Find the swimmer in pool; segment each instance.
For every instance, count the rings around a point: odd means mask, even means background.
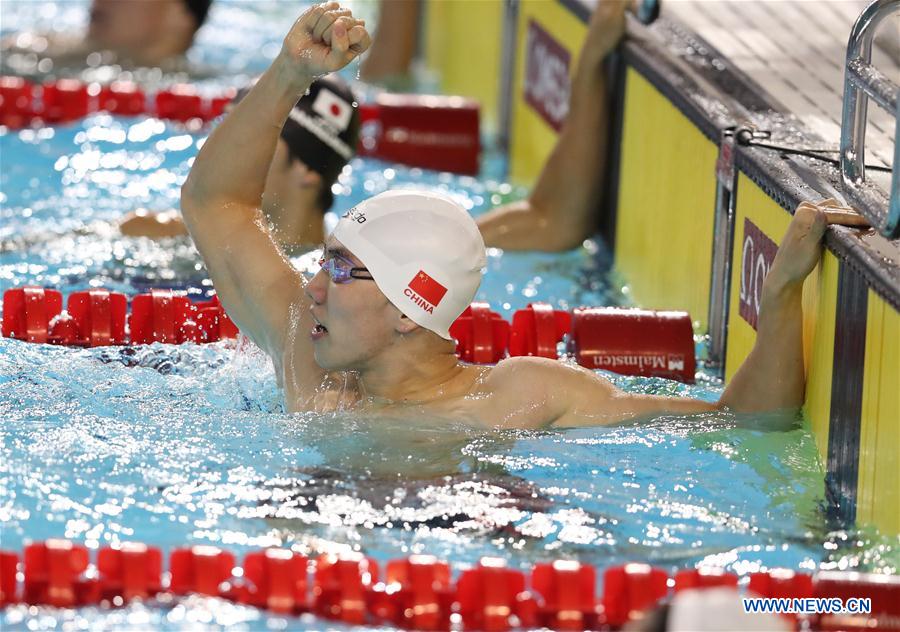
[[[606,187],[605,178],[607,160],[612,96],[608,86],[607,57],[614,51],[625,34],[625,10],[635,3],[623,0],[600,0],[592,15],[570,87],[569,109],[555,144],[543,167],[534,187],[526,199],[498,207],[479,217],[478,222],[487,246],[513,250],[562,251],[578,247],[599,229],[600,210]]]
[[[803,281],[819,261],[827,214],[817,204],[803,203],[797,209],[764,285],[756,345],[717,403],[623,392],[594,372],[558,361],[538,358],[510,358],[493,367],[468,365],[458,362],[448,327],[476,295],[485,261],[485,246],[476,224],[463,208],[436,194],[392,190],[367,200],[345,214],[326,243],[320,271],[308,282],[287,261],[267,227],[260,210],[269,162],[276,149],[281,125],[315,76],[341,69],[367,49],[370,40],[364,24],[334,2],[309,8],[292,26],[276,59],[248,94],[215,129],[199,153],[181,193],[185,222],[208,268],[223,305],[241,329],[272,358],[288,411],[354,410],[364,414],[455,419],[483,427],[529,428],[603,425],[664,414],[686,414],[726,409],[749,412],[795,409],[803,403],[805,383],[803,358],[801,298]]]
[[[571,85],[569,109],[553,150],[546,161],[533,189],[526,199],[498,207],[477,218],[486,246],[513,250],[534,250],[561,251],[578,247],[599,228],[597,222],[605,189],[604,177],[608,151],[608,138],[611,102],[606,59],[616,48],[625,34],[625,10],[637,10],[634,0],[600,0],[595,8],[580,52]],[[416,48],[415,37],[420,4],[417,0],[383,0],[380,5],[381,15],[375,42],[362,67],[363,79],[401,86]]]
[[[5,59],[4,65],[19,75],[45,74],[63,69],[80,70],[86,67],[116,64],[127,68],[132,67],[160,68],[165,71],[188,70],[185,54],[191,46],[197,32],[205,22],[212,0],[92,0],[87,32],[77,37],[55,34],[21,33],[5,38],[0,48]]]
[[[271,224],[279,244],[290,253],[324,242],[323,216],[334,203],[332,188],[343,168],[355,153],[360,125],[358,105],[350,87],[337,75],[314,79],[308,93],[300,98],[292,109],[282,128],[268,169],[261,207],[267,222]],[[187,235],[187,231],[179,213],[173,210],[156,213],[140,210],[126,216],[118,227],[125,236],[159,238]]]
[[[624,34],[626,1],[605,0],[599,3],[592,16],[589,31],[579,56],[578,68],[572,85],[571,106],[554,150],[548,159],[534,189],[527,199],[497,208],[476,219],[487,246],[518,250],[564,250],[576,247],[594,232],[603,189],[602,175],[606,164],[609,108],[605,59],[616,47]],[[270,195],[273,186],[284,185],[287,176],[273,177],[273,173],[285,170],[283,157],[286,151],[283,142],[278,142],[264,196],[263,210],[277,228],[276,236],[281,243],[305,244],[307,248],[323,241],[322,214],[330,205],[313,210],[302,200],[294,200],[288,195]],[[127,216],[120,227],[125,236],[159,238],[184,234],[186,230],[176,210],[155,214],[142,210]],[[321,144],[307,134],[294,143],[296,155],[310,155],[319,150]],[[416,6],[414,2],[389,7],[392,11]],[[272,200],[281,198],[281,205],[277,212],[272,211]],[[355,150],[356,136],[355,132],[346,143]],[[305,149],[298,143],[312,140],[311,146]],[[302,182],[302,173],[290,178]],[[283,222],[291,225],[286,229],[280,229]],[[398,25],[387,25],[392,30]]]

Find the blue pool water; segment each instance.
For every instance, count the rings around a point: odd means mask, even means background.
[[[270,365],[259,352],[230,344],[70,349],[0,340],[0,547],[17,551],[30,541],[62,536],[96,547],[122,541],[142,541],[168,549],[190,543],[213,543],[239,554],[273,544],[308,553],[359,550],[382,561],[424,551],[450,561],[456,571],[487,555],[502,556],[521,569],[546,559],[573,558],[602,567],[626,561],[647,561],[671,569],[706,563],[725,567],[741,575],[772,566],[897,571],[898,545],[878,534],[843,531],[826,516],[822,472],[809,431],[767,419],[717,415],[659,418],[641,426],[531,432],[486,432],[423,421],[418,426],[339,415],[284,414]],[[0,291],[27,283],[56,288],[65,294],[97,285],[132,295],[151,285],[208,288],[189,242],[156,243],[120,237],[108,224],[138,206],[159,209],[177,205],[180,185],[205,133],[143,117],[119,118],[99,114],[67,127],[0,133]],[[544,300],[561,307],[628,303],[627,286],[603,270],[603,247],[592,242],[572,252],[551,255],[492,252],[480,297],[506,315],[532,301]],[[130,606],[114,612],[7,609],[0,617],[2,627],[191,628],[238,624],[244,627],[318,627],[314,621],[280,618],[211,600],[189,599],[175,607]],[[441,188],[476,213],[525,193],[501,181],[502,157],[489,156],[480,179],[435,174],[370,160],[354,159],[337,190],[336,212],[393,185]],[[218,5],[197,50],[208,63],[230,59],[219,49],[231,23],[242,23],[261,50],[280,37],[284,6],[225,2]],[[623,389],[715,399],[722,385],[701,374],[697,385],[611,376]],[[3,3],[4,28],[25,19],[22,5]],[[59,2],[55,19],[81,20],[70,4]],[[258,71],[260,59],[248,57],[235,67],[235,73]]]

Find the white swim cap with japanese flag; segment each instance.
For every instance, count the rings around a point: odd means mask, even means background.
[[[337,224],[332,235],[357,257],[369,271],[381,291],[404,314],[416,323],[450,341],[449,327],[472,301],[481,282],[482,272],[486,262],[484,242],[476,223],[465,209],[448,198],[429,192],[398,190],[381,193],[361,203],[346,213]]]

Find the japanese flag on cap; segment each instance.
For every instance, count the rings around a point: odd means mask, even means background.
[[[336,75],[329,75],[315,80],[310,87],[308,93],[299,100],[291,112],[282,129],[281,137],[286,142],[293,157],[301,161],[308,167],[322,176],[322,211],[330,208],[333,202],[332,186],[349,160],[353,157],[357,145],[360,126],[360,118],[357,101],[350,87]]]
[[[344,131],[351,121],[353,114],[353,109],[352,105],[327,88],[321,88],[316,96],[312,108],[323,120],[332,126],[339,132]]]
[[[472,301],[480,284],[486,260],[484,242],[476,223],[466,210],[452,200],[430,192],[396,190],[382,193],[366,200],[346,213],[341,219],[332,234],[364,264],[385,296],[405,315],[421,326],[448,340],[450,326]]]

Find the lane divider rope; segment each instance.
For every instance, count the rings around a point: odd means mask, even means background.
[[[171,550],[167,572],[163,572],[163,553],[156,547],[135,543],[99,548],[91,565],[91,552],[83,545],[58,538],[26,545],[22,558],[12,551],[0,551],[0,607],[21,603],[66,608],[90,605],[119,607],[132,600],[196,594],[216,597],[286,615],[309,613],[350,624],[391,624],[418,630],[476,629],[496,631],[539,627],[561,630],[618,629],[683,590],[738,586],[738,576],[718,568],[682,569],[671,578],[665,570],[645,564],[614,565],[603,572],[603,594],[596,595],[597,571],[593,566],[563,559],[534,565],[528,573],[509,567],[502,558],[484,558],[452,580],[449,564],[421,554],[387,562],[383,577],[378,562],[361,554],[325,555],[312,560],[290,550],[274,548],[248,553],[239,568],[234,555],[215,546],[199,545]],[[843,617],[839,615],[785,616],[800,629],[885,629],[900,619],[900,577],[846,572],[821,572],[811,575],[784,569],[750,573],[746,595],[787,599],[869,597],[873,604],[869,616]]]
[[[489,303],[472,303],[451,326],[450,333],[457,342],[457,354],[466,363],[493,364],[508,356],[532,356],[556,359],[571,356],[582,366],[592,369],[604,369],[627,375],[668,378],[693,383],[696,369],[692,323],[687,312],[660,311],[607,307],[576,308],[570,313],[543,303],[533,303],[514,313],[511,323],[491,309]],[[214,295],[209,301],[192,302],[183,292],[155,289],[128,299],[124,294],[97,288],[70,294],[64,311],[62,294],[58,290],[31,286],[8,289],[3,296],[2,336],[29,342],[89,347],[160,342],[171,344],[192,343],[203,344],[237,336],[239,332]]]
[[[480,139],[480,106],[477,101],[457,96],[378,93],[370,101],[359,104],[361,127],[357,154],[409,166],[474,176],[479,173]],[[38,85],[16,76],[0,76],[0,125],[12,129],[71,123],[99,111],[122,116],[149,115],[198,127],[222,115],[237,93],[233,88],[212,96],[204,96],[191,84],[176,84],[151,94],[132,82],[93,83],[87,84],[74,79],[63,79]]]

